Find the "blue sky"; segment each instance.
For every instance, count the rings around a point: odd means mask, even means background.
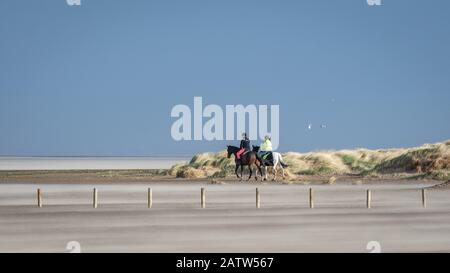
[[[411,146],[450,139],[450,1],[384,0],[381,7],[369,7],[364,0],[309,0],[305,1],[231,0],[202,1],[170,0],[83,0],[80,7],[69,7],[64,0],[31,1],[19,0],[1,0],[0,5],[0,155],[143,155],[188,154],[222,149],[227,142],[213,141],[174,142],[169,133],[174,120],[170,116],[171,108],[178,103],[192,105],[194,96],[202,96],[205,104],[280,104],[280,151],[303,151],[360,147],[374,148]],[[310,123],[316,126],[326,124],[328,128],[307,130]]]

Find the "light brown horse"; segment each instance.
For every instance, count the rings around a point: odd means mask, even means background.
[[[263,173],[262,175],[261,163],[257,156],[255,152],[251,151],[249,151],[241,155],[240,159],[238,159],[236,154],[240,149],[239,147],[233,146],[227,146],[227,153],[228,153],[227,157],[230,158],[232,154],[235,156],[235,161],[236,165],[235,172],[236,176],[242,181],[243,172],[243,168],[244,166],[248,166],[250,174],[248,180],[250,180],[252,176],[253,172],[252,170],[252,166],[255,165],[257,166],[257,171],[255,177],[256,180],[258,180],[257,173],[258,175],[258,169],[262,179]],[[241,168],[240,175],[239,177],[237,170],[238,172],[239,167]]]

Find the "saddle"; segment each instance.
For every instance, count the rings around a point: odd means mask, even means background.
[[[273,165],[273,153],[270,151],[266,151],[264,152],[260,152],[259,156],[265,165]]]
[[[252,151],[247,149],[239,156],[241,158],[237,159],[236,157],[236,161],[241,161],[243,156]]]

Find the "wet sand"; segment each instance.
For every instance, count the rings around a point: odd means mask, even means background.
[[[0,252],[65,252],[68,241],[79,241],[82,252],[368,252],[366,246],[369,241],[379,241],[383,252],[405,251],[422,252],[450,252],[450,190],[434,190],[428,192],[428,208],[422,208],[420,190],[423,185],[416,182],[405,183],[362,185],[315,185],[315,209],[309,209],[307,190],[309,186],[299,185],[253,184],[239,184],[211,185],[201,182],[155,183],[129,185],[33,184],[18,184],[0,185]],[[92,187],[97,187],[99,191],[99,208],[92,208]],[[43,188],[43,208],[36,207],[36,187]],[[373,196],[372,209],[365,208],[366,188],[371,188]],[[206,209],[200,209],[200,187],[206,187]],[[153,208],[147,209],[147,186],[153,189]],[[261,190],[261,209],[255,209],[255,186]]]

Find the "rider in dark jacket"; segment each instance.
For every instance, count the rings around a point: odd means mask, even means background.
[[[251,150],[250,149],[250,141],[246,133],[243,133],[242,136],[243,138],[240,143],[240,149],[237,153],[236,155],[239,160],[241,156],[244,152]]]

